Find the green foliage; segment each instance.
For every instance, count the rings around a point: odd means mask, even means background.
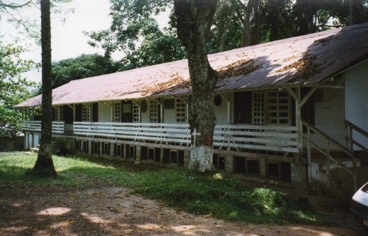
[[[129,173],[124,172],[120,169],[116,169],[110,166],[105,166],[101,164],[89,162],[86,158],[80,157],[66,158],[55,156],[53,158],[55,168],[58,173],[58,178],[48,178],[44,179],[31,176],[26,174],[30,171],[37,159],[37,154],[12,154],[0,154],[0,184],[34,185],[58,185],[67,186],[92,187],[99,183],[119,185],[123,185],[131,182],[129,179]]]
[[[241,20],[239,17],[237,12],[241,10],[237,4],[231,1],[225,0],[219,0],[218,3],[217,10],[210,35],[208,39],[208,52],[211,53],[229,50],[240,47],[243,29]]]
[[[126,186],[133,188],[136,192],[148,197],[162,201],[169,205],[195,214],[206,215],[224,219],[259,223],[263,222],[286,223],[300,223],[315,224],[321,220],[320,216],[314,212],[307,198],[293,196],[267,188],[251,188],[246,186],[244,182],[236,178],[218,173],[213,175],[199,174],[182,169],[174,169],[142,164],[138,166],[131,162],[118,162],[100,158],[84,157],[54,157],[54,163],[59,177],[55,179],[42,179],[26,177],[24,173],[30,168],[36,159],[36,155],[15,155],[10,154],[0,156],[0,184],[35,185],[50,185],[77,186],[81,188],[95,187],[99,185]]]
[[[76,58],[65,59],[58,62],[54,62],[52,66],[52,76],[53,80],[52,83],[53,89],[67,83],[70,81],[83,78],[101,75],[116,72],[118,69],[118,65],[109,58],[96,54],[91,54],[89,55],[82,55]]]
[[[41,45],[40,24],[40,14],[33,14],[33,10],[40,12],[40,0],[0,0],[0,20],[9,22],[11,24],[17,29],[16,37],[20,37],[23,36],[25,41],[29,39],[33,39],[39,45]],[[51,0],[51,10],[55,18],[53,19],[65,20],[67,15],[75,10],[71,8],[66,5],[74,0]]]
[[[207,52],[212,53],[255,44],[301,35],[343,26],[350,24],[350,12],[353,18],[351,23],[355,24],[368,21],[368,0],[356,0],[352,1],[342,0],[254,0],[250,1],[238,0],[218,0],[217,9],[207,46]],[[103,47],[107,56],[116,51],[125,52],[121,62],[125,65],[120,69],[128,69],[181,59],[186,56],[183,48],[176,37],[176,18],[172,14],[166,30],[162,30],[157,25],[155,17],[162,12],[172,10],[172,1],[166,0],[143,0],[139,1],[119,0],[111,0],[111,9],[112,23],[111,28],[103,31],[86,33],[91,37],[90,45]],[[247,36],[250,44],[245,44]],[[348,2],[352,3],[351,9]]]
[[[172,7],[172,2],[168,0],[144,0],[140,1],[118,0],[111,0],[111,8],[112,24],[110,29],[98,32],[92,32],[86,33],[91,39],[90,45],[102,47],[105,51],[105,55],[109,56],[116,51],[123,52],[125,56],[120,61],[124,64],[119,70],[124,70],[139,67],[162,63],[185,58],[185,51],[176,35],[175,29],[171,27],[160,29],[155,18],[159,14]]]
[[[174,61],[180,59],[184,58],[186,54],[181,45],[180,41],[175,37],[170,36],[158,30],[156,30],[146,35],[140,47],[133,51],[129,52],[126,57],[121,60],[122,65],[121,70],[134,69],[132,68],[141,67]]]
[[[317,217],[305,198],[303,202],[298,198],[293,197],[283,193],[266,188],[248,188],[241,181],[229,176],[224,176],[218,179],[216,176],[202,175],[184,170],[163,170],[154,173],[150,172],[142,173],[139,187],[137,188],[137,192],[148,196],[152,198],[161,200],[172,206],[181,208],[194,214],[209,215],[219,218],[233,220],[242,220],[259,223],[264,222],[286,223],[290,222],[299,223],[315,223]]]
[[[35,85],[34,83],[27,81],[22,77],[22,73],[29,70],[37,64],[30,60],[24,60],[20,58],[21,53],[25,52],[25,49],[13,43],[4,43],[0,35],[0,111],[0,137],[14,137],[20,130],[21,114],[12,107],[30,97],[30,92],[28,91],[30,87]]]

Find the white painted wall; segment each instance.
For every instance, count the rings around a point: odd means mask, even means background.
[[[141,113],[141,123],[150,123],[150,104],[148,99],[147,102],[147,111],[143,113],[142,111]]]
[[[345,108],[344,93],[344,89],[332,89],[328,88],[323,90],[323,95],[321,101],[316,101],[315,106],[315,126],[337,141],[344,146],[346,144],[345,137],[345,129],[344,120],[345,116],[344,114]],[[324,140],[317,139],[317,143],[324,146]]]
[[[98,117],[99,115],[98,120],[100,122],[112,122],[111,111],[112,111],[110,106],[108,104],[104,103],[98,103],[98,110],[99,108]]]
[[[225,125],[231,123],[231,120],[228,121],[228,115],[229,111],[231,115],[232,111],[232,104],[231,104],[233,100],[231,95],[229,94],[225,94],[222,98],[222,103],[218,106],[217,107],[214,103],[213,105],[214,109],[215,116],[216,114],[217,124],[220,125]],[[230,108],[228,112],[228,104],[227,100],[231,101],[230,102]]]
[[[173,109],[164,109],[164,114],[163,112],[164,118],[164,123],[176,123],[176,112],[175,108]]]
[[[345,115],[346,119],[358,126],[364,130],[368,131],[368,62],[366,62],[350,70],[344,74],[345,80],[345,85],[346,95],[345,100],[346,106]],[[358,142],[368,147],[368,139],[354,132],[353,136]],[[355,149],[359,149],[356,146]]]

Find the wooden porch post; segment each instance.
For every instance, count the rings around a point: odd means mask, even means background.
[[[311,186],[312,184],[312,178],[311,161],[311,145],[310,138],[311,140],[310,135],[311,135],[310,133],[310,129],[308,126],[307,133],[307,168],[308,168],[307,170],[308,186]]]
[[[331,187],[331,183],[330,168],[330,143],[328,139],[325,140],[326,144],[326,167],[327,183],[327,187],[330,191]]]
[[[123,143],[121,145],[123,157],[123,161],[126,161],[127,159],[127,153],[128,155],[127,149],[126,151],[127,145]]]
[[[301,109],[304,104],[304,101],[302,104],[301,99],[301,90],[299,86],[298,89],[297,87],[295,92],[292,88],[287,88],[287,90],[292,97],[294,98],[295,102],[295,119],[296,127],[298,127],[299,141],[299,154],[302,153],[303,149],[303,127],[301,115]]]
[[[295,109],[296,126],[298,127],[299,137],[299,154],[303,153],[303,126],[301,110],[303,106],[316,90],[317,86],[316,87],[312,87],[306,95],[302,98],[301,91],[301,87],[297,87],[295,92],[292,88],[287,88],[287,90],[291,96],[295,99]],[[311,173],[312,175],[311,156],[310,135],[310,131],[308,128],[307,149],[307,171],[308,185],[311,186],[312,182]]]

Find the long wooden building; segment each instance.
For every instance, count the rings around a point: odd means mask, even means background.
[[[351,182],[356,185],[356,167],[360,165],[368,148],[368,64],[368,23],[272,42],[209,55],[209,62],[221,75],[215,90],[214,108],[217,119],[215,130],[213,163],[217,169],[264,181],[275,181],[289,185],[330,185],[330,169],[341,168],[351,175]],[[54,114],[53,133],[55,148],[64,148],[73,153],[112,157],[116,159],[184,166],[188,163],[191,139],[188,121],[191,93],[187,60],[173,62],[105,75],[75,80],[53,90],[53,102]],[[32,116],[34,108],[41,106],[41,96],[36,96],[16,106],[24,111],[23,130],[25,134],[25,148],[29,149],[39,144],[41,123]]]

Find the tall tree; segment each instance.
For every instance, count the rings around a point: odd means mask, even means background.
[[[329,29],[333,27],[340,27],[349,24],[349,8],[351,13],[354,23],[367,22],[367,12],[368,0],[229,0],[218,0],[217,9],[207,45],[208,52],[213,53],[243,46],[247,46],[285,38]],[[123,51],[125,56],[122,60],[124,65],[121,70],[161,63],[179,59],[186,56],[182,48],[178,46],[175,28],[171,27],[176,21],[175,15],[169,19],[169,27],[162,30],[154,19],[159,14],[172,8],[172,0],[141,0],[137,1],[127,0],[111,0],[111,7],[112,25],[108,30],[87,33],[92,39],[91,46],[101,46],[108,55],[116,51]]]
[[[219,52],[236,48],[240,47],[241,43],[242,33],[242,23],[237,13],[239,9],[237,2],[230,2],[227,0],[219,0],[217,4],[217,8],[212,28],[210,34],[208,42],[208,52],[211,53]]]
[[[24,60],[19,56],[26,51],[24,48],[14,43],[6,43],[2,41],[2,37],[0,34],[0,111],[0,137],[14,137],[22,131],[20,125],[22,118],[21,113],[12,107],[17,104],[18,104],[31,96],[31,95],[28,89],[35,84],[26,80],[22,75],[22,73],[27,71],[34,67],[35,63],[30,60]]]
[[[52,82],[53,88],[58,87],[73,80],[95,76],[111,73],[118,71],[118,63],[114,62],[109,58],[96,54],[84,54],[78,57],[62,60],[57,62],[53,62],[52,67]]]
[[[118,51],[123,52],[124,56],[121,60],[123,65],[119,70],[124,70],[182,59],[185,55],[185,51],[178,40],[172,27],[168,27],[161,29],[158,25],[156,18],[158,14],[164,12],[172,6],[172,0],[146,0],[142,1],[120,0],[111,0],[111,9],[112,23],[109,29],[98,32],[90,32],[86,34],[91,38],[90,45],[103,47],[106,56],[110,56],[113,52]]]
[[[0,113],[0,137],[14,137],[22,131],[20,126],[22,118],[21,113],[12,107],[17,104],[18,104],[31,96],[30,92],[27,90],[31,87],[36,84],[26,80],[21,74],[37,66],[38,65],[31,60],[25,60],[21,58],[21,54],[27,51],[24,46],[23,48],[17,39],[11,39],[11,43],[8,43],[9,39],[4,35],[0,35]],[[15,16],[14,12],[15,12],[31,5],[32,1],[28,0],[20,1],[0,0],[0,20],[14,20]]]
[[[188,62],[192,91],[192,96],[189,123],[192,134],[191,149],[189,168],[201,172],[210,171],[213,167],[212,163],[213,153],[213,135],[216,119],[213,109],[213,105],[214,89],[217,82],[217,72],[212,69],[208,61],[207,54],[206,45],[216,10],[217,0],[174,0],[174,4],[175,14],[177,18],[177,32],[179,37],[186,49],[188,57]]]
[[[50,0],[41,0],[41,36],[42,58],[42,108],[41,135],[41,143],[39,152],[37,160],[30,174],[37,176],[42,177],[57,177],[52,158],[52,81],[51,77],[52,73],[51,54],[51,30],[50,7]]]

